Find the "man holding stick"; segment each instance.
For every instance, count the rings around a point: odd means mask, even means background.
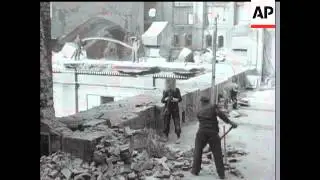
[[[201,100],[201,110],[198,112],[197,117],[199,120],[199,128],[197,134],[196,133],[195,146],[193,164],[191,173],[196,176],[200,173],[203,149],[208,143],[213,154],[217,172],[220,178],[221,179],[225,179],[225,170],[222,153],[221,146],[221,139],[219,136],[219,130],[217,116],[221,119],[226,123],[231,124],[232,128],[237,128],[237,124],[230,120],[228,118],[221,110],[225,102],[220,102],[216,105],[210,105],[210,99],[206,97],[201,97],[200,102]]]

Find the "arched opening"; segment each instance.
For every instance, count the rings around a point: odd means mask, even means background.
[[[207,36],[206,34],[206,45],[207,47],[211,47],[212,45],[212,37],[209,33]]]
[[[186,41],[186,46],[191,46],[192,44],[192,34],[188,34],[184,37],[186,38],[185,43]]]
[[[50,151],[50,143],[49,140],[50,142],[49,138],[50,140],[49,134],[40,134],[40,157],[43,156],[48,156]]]
[[[179,36],[176,34],[174,35],[173,44],[175,47],[179,45]]]
[[[224,37],[222,36],[218,36],[218,48],[220,48],[224,47]]]

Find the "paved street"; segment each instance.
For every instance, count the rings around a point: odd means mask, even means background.
[[[244,175],[244,179],[251,180],[275,180],[275,90],[267,90],[263,91],[249,92],[246,94],[251,103],[250,107],[240,109],[238,112],[247,115],[233,120],[239,123],[239,127],[231,131],[227,137],[227,145],[231,145],[232,147],[246,151],[248,154],[241,157],[239,162],[234,163],[235,167]],[[195,135],[198,127],[198,123],[189,124],[183,127],[182,143],[178,145],[174,144],[175,136],[173,135],[169,138],[171,139],[169,143],[178,148],[187,148],[194,145]],[[203,165],[203,169],[198,177],[194,177],[188,171],[183,179],[206,180],[218,179],[214,166],[212,165],[207,166]],[[228,179],[236,180],[240,178],[234,176],[227,172]],[[220,131],[222,131],[222,126],[225,125],[227,130],[229,126],[221,122],[221,126]]]

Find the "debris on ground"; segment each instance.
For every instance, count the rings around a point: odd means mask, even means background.
[[[250,106],[249,101],[249,99],[247,98],[241,98],[240,100],[239,98],[238,104],[241,106]]]
[[[62,152],[58,152],[46,157],[44,156],[40,158],[40,170],[41,180],[96,180],[119,179],[123,180],[127,179],[131,180],[140,179],[145,179],[149,177],[164,179],[170,178],[173,179],[183,179],[184,176],[183,171],[190,171],[192,164],[193,152],[193,148],[187,149],[175,149],[159,141],[160,137],[154,133],[150,133],[147,135],[147,147],[143,149],[138,149],[134,150],[130,144],[130,138],[134,136],[136,131],[129,128],[119,129],[108,129],[109,133],[97,144],[94,152],[92,162],[86,162],[78,158],[74,158],[70,154]],[[228,152],[227,156],[230,157],[230,161],[234,161],[240,156],[245,154],[244,152],[231,149],[226,152]],[[212,156],[207,152],[203,157],[203,167],[212,164]],[[147,133],[146,131],[142,132],[138,133]],[[235,169],[233,174],[236,174]]]
[[[232,118],[237,118],[241,117],[241,115],[238,111],[232,110],[234,111],[229,112],[229,116]]]

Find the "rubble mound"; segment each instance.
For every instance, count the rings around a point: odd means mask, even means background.
[[[160,141],[160,137],[149,130],[132,130],[128,128],[118,128],[116,129],[109,129],[110,132],[97,144],[93,155],[92,162],[86,162],[78,158],[74,158],[70,154],[62,152],[58,152],[46,157],[44,156],[40,158],[40,170],[41,180],[114,180],[118,179],[124,180],[128,179],[129,180],[145,179],[148,177],[152,177],[161,179],[165,179],[169,178],[174,179],[183,179],[184,175],[183,171],[188,171],[191,169],[193,154],[193,148],[183,150],[170,147]],[[145,137],[142,140],[146,146],[140,149],[133,149],[132,143],[133,137],[137,134]],[[227,156],[233,159],[245,154],[244,152],[233,150],[235,149],[229,149],[227,155]],[[207,149],[203,157],[203,166],[213,163],[211,154]],[[234,167],[227,165],[226,167],[237,176],[242,176]]]

